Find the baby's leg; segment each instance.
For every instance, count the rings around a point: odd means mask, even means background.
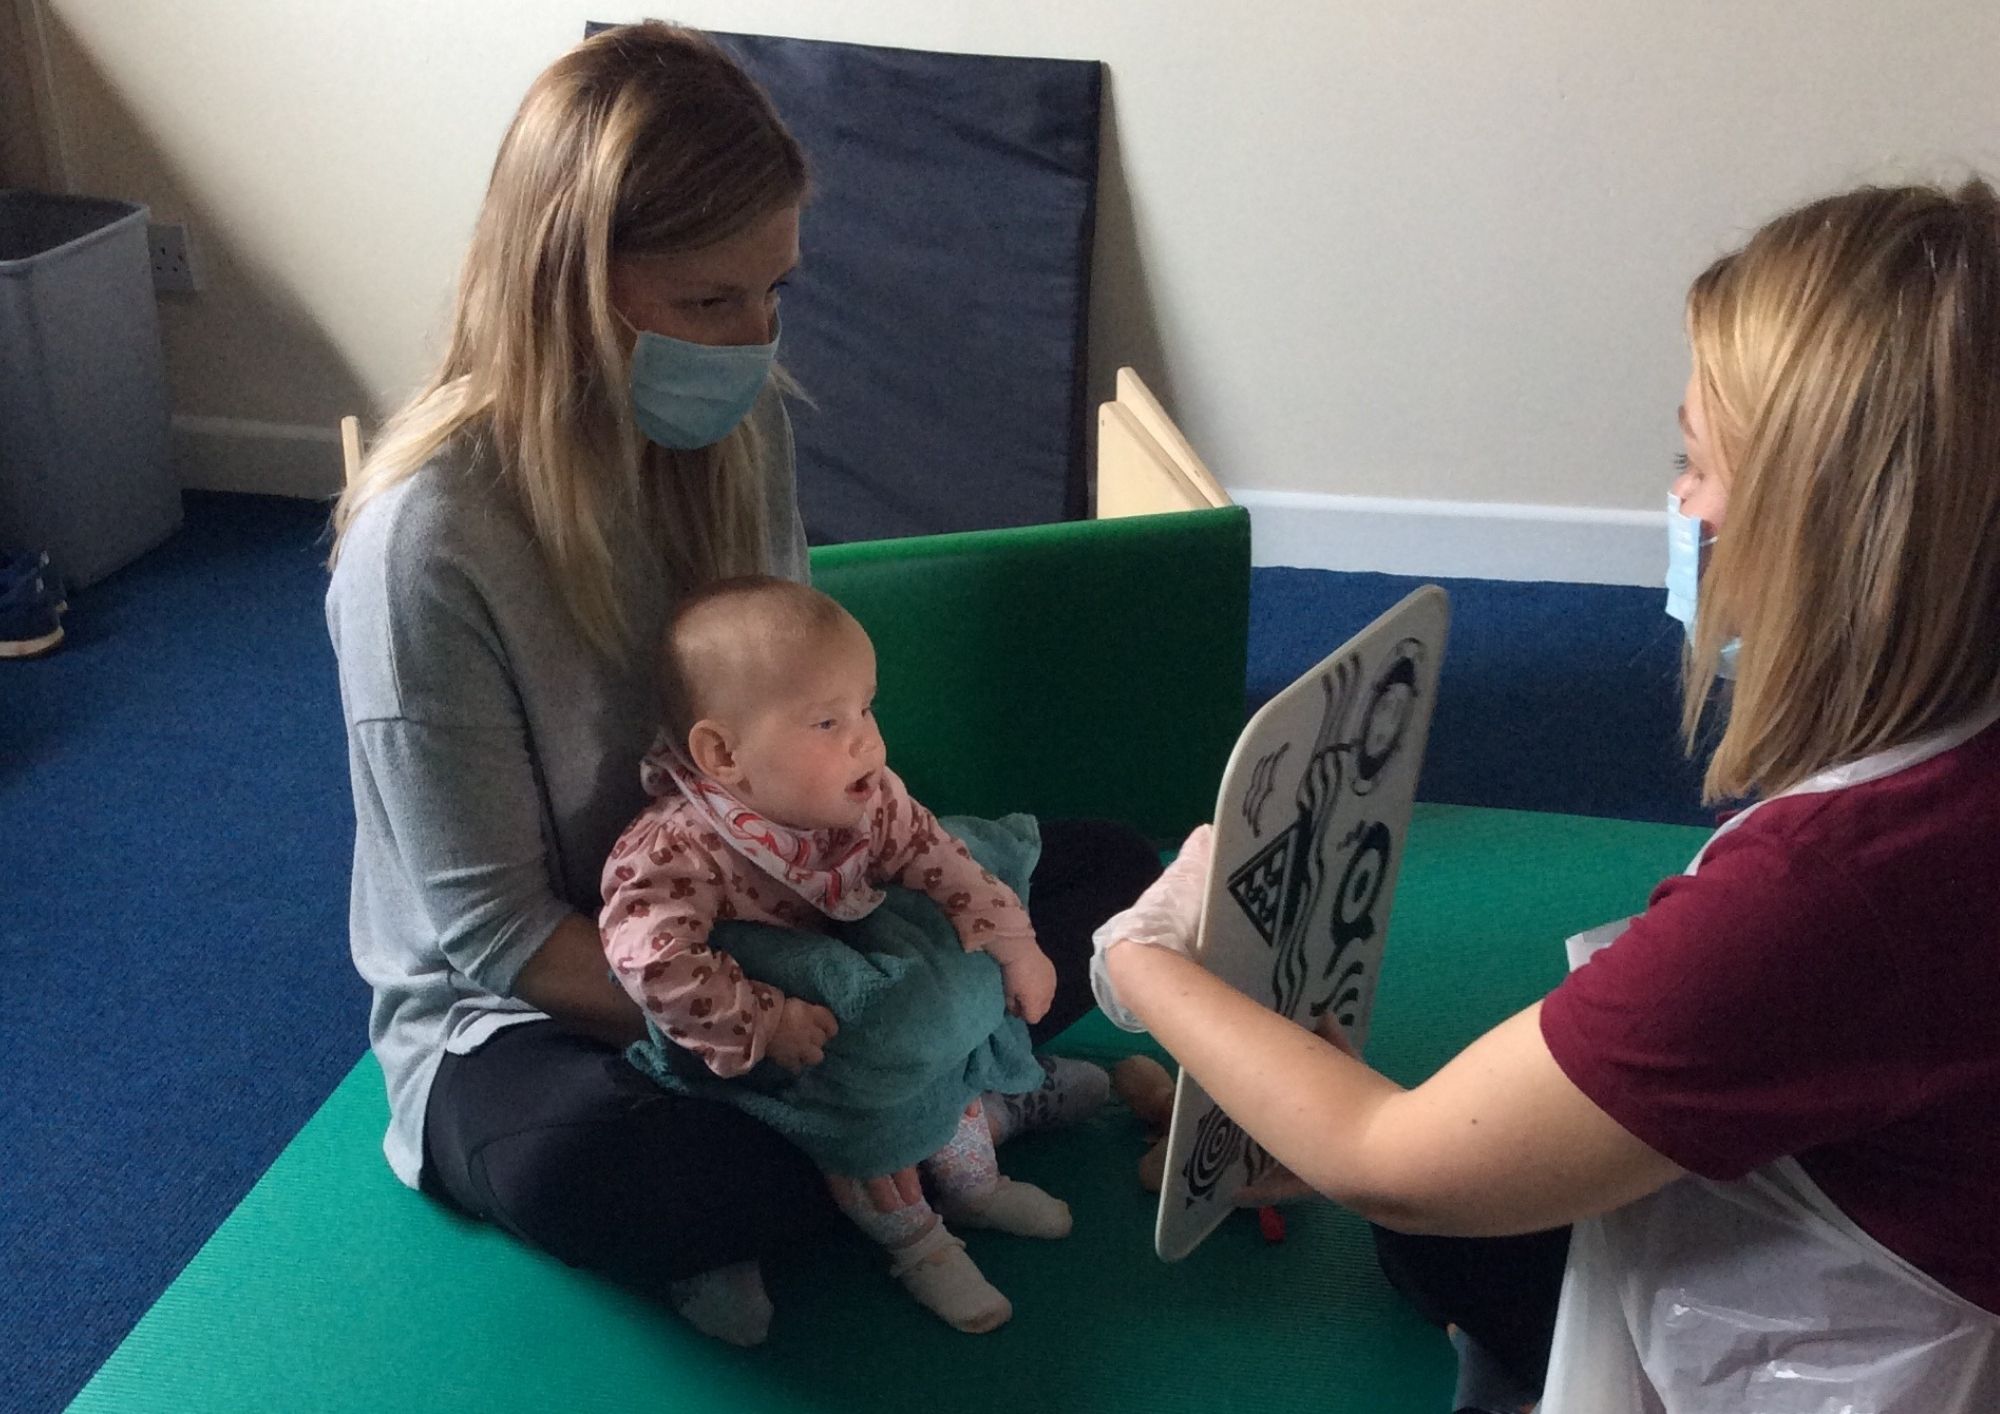
[[[979,1100],[975,1100],[966,1110],[952,1139],[921,1165],[937,1192],[939,1211],[952,1222],[965,1226],[987,1227],[1019,1235],[1058,1239],[1070,1233],[1072,1221],[1068,1205],[1033,1185],[1008,1179],[999,1174],[991,1134]]]
[[[985,1113],[995,1144],[1004,1144],[1016,1134],[1077,1123],[1099,1110],[1111,1091],[1111,1080],[1104,1068],[1087,1061],[1064,1057],[1036,1056],[1045,1078],[1037,1089],[1017,1094],[991,1092],[984,1097]]]
[[[828,1185],[836,1203],[861,1231],[890,1253],[893,1273],[919,1302],[955,1328],[968,1333],[985,1333],[1005,1323],[1013,1314],[1008,1299],[989,1284],[966,1253],[962,1242],[951,1234],[923,1198],[886,1212],[877,1208],[857,1181],[829,1174]]]

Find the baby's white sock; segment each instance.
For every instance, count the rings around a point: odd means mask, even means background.
[[[1016,1235],[1052,1239],[1068,1236],[1072,1228],[1072,1216],[1068,1204],[1031,1184],[1002,1177],[993,1188],[980,1195],[955,1195],[939,1199],[938,1210],[953,1223],[1002,1231]]]
[[[701,1333],[737,1346],[748,1347],[762,1343],[768,1334],[774,1310],[763,1284],[758,1262],[745,1261],[670,1283],[669,1296],[674,1309]]]
[[[938,1222],[913,1244],[890,1252],[894,1260],[893,1273],[919,1302],[955,1328],[966,1333],[986,1333],[1010,1320],[1012,1309],[1008,1299],[988,1282],[964,1250],[964,1243]]]

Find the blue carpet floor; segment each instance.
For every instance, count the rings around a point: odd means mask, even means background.
[[[66,646],[46,660],[0,664],[0,1016],[0,1409],[61,1409],[366,1049],[366,995],[343,945],[352,824],[334,666],[321,615],[324,507],[268,498],[190,496],[185,530],[137,564],[72,597]]]
[[[336,683],[321,614],[324,508],[295,500],[191,494],[185,529],[165,546],[72,600],[69,644],[45,661],[0,664],[0,1274],[0,1411],[61,1410],[365,1049],[366,993],[348,965],[344,934],[351,821]],[[1448,580],[1455,616],[1422,794],[1428,800],[1672,821],[1697,821],[1695,774],[1675,744],[1676,626],[1663,618],[1659,591]],[[1265,569],[1254,576],[1249,699],[1267,698],[1417,583],[1393,577]]]
[[[1681,751],[1679,728],[1680,625],[1664,614],[1664,591],[1621,587],[1406,577],[1275,568],[1253,572],[1248,691],[1253,705],[1270,697],[1411,590],[1428,581],[1443,584],[1450,593],[1452,621],[1419,797],[1425,801],[1689,824],[1711,823],[1714,814],[1700,807],[1700,772]]]

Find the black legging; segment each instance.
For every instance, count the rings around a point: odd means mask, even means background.
[[[1507,1238],[1462,1238],[1405,1235],[1376,1227],[1374,1232],[1378,1261],[1387,1279],[1434,1325],[1458,1325],[1526,1388],[1539,1391],[1544,1384],[1570,1233],[1569,1227]]]
[[[665,1092],[630,1065],[616,1048],[545,1021],[505,1027],[472,1054],[444,1056],[430,1090],[425,1124],[423,1178],[425,1190],[567,1262],[659,1298],[667,1281],[787,1248],[839,1221],[819,1172],[798,1148],[731,1106]],[[1156,853],[1135,831],[1104,821],[1049,821],[1042,824],[1043,849],[1028,890],[1029,913],[1059,980],[1051,1010],[1030,1032],[1038,1045],[1090,1011],[1090,934],[1107,916],[1130,903],[1160,871]]]

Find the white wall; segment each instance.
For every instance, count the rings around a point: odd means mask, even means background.
[[[1681,293],[1698,268],[1784,204],[1862,179],[2000,170],[2000,7],[1991,0],[1560,0],[1301,3],[1297,0],[992,0],[678,0],[674,17],[714,27],[929,48],[1103,59],[1109,67],[1116,167],[1106,174],[1092,345],[1093,393],[1104,397],[1117,362],[1137,363],[1216,471],[1260,513],[1260,558],[1363,563],[1381,539],[1366,516],[1387,514],[1429,572],[1452,572],[1483,541],[1494,503],[1556,550],[1597,534],[1614,562],[1654,552],[1683,365]],[[306,471],[269,470],[215,446],[236,421],[320,430],[346,409],[387,410],[425,366],[494,146],[530,76],[593,18],[634,18],[643,8],[565,0],[186,0],[19,0],[42,9],[62,96],[61,133],[75,187],[136,196],[193,224],[209,287],[167,307],[171,371],[195,477],[282,487],[325,474],[330,448]],[[1459,503],[1414,521],[1382,500]],[[1277,550],[1265,525],[1306,534]]]

